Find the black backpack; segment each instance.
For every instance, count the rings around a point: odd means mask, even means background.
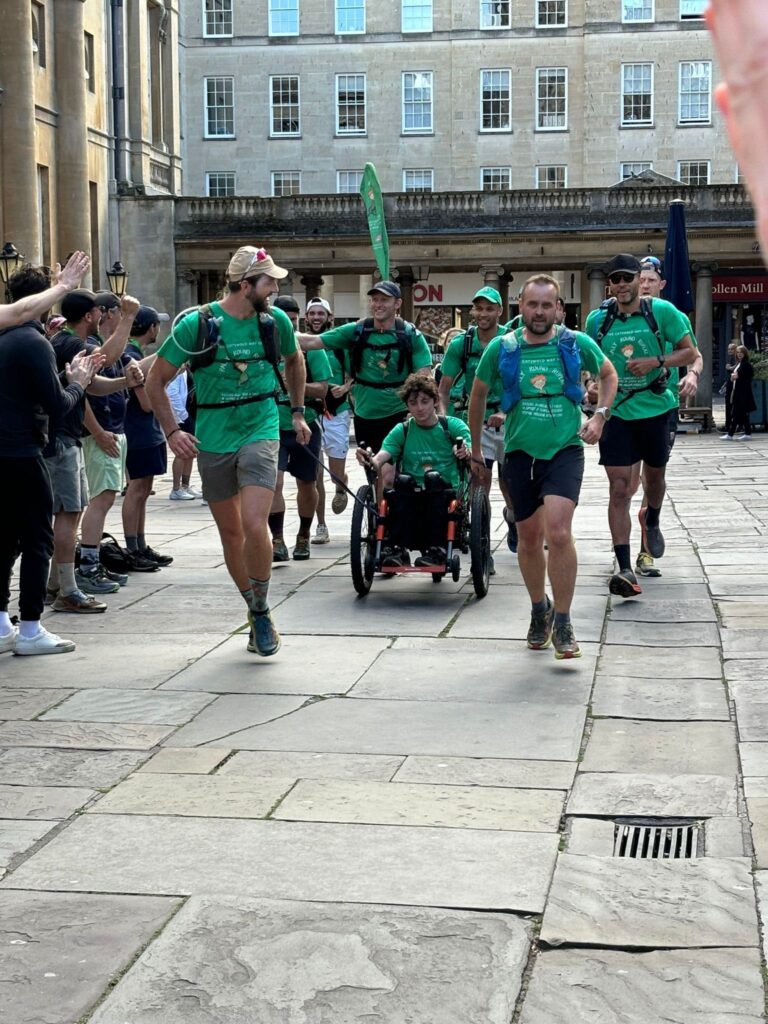
[[[381,352],[397,349],[399,353],[397,373],[405,379],[413,370],[413,338],[415,330],[414,325],[397,317],[394,326],[396,341],[382,345],[372,345],[367,340],[374,331],[375,327],[373,318],[367,318],[356,322],[351,354],[351,374],[357,382],[373,388],[392,388],[392,383],[373,382],[360,379],[358,375],[361,366],[363,349],[368,348]]]
[[[663,394],[666,389],[669,378],[669,372],[666,367],[660,366],[658,373],[649,383],[638,388],[628,391],[618,388],[622,396],[613,406],[614,410],[618,409],[622,404],[636,395],[646,391],[651,391],[655,394]],[[618,303],[615,297],[611,297],[604,300],[599,308],[606,310],[606,314],[596,333],[596,342],[602,350],[602,340],[612,327],[619,315],[618,308]],[[652,310],[652,298],[645,296],[640,299],[639,311],[657,340],[661,356],[665,355],[665,345],[659,327]]]

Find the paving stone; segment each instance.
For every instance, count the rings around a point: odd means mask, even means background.
[[[598,719],[594,724],[582,765],[583,771],[673,775],[681,774],[735,776],[737,771],[735,728],[730,723],[708,722],[649,722],[626,720]]]
[[[311,705],[281,720],[229,734],[226,742],[239,749],[270,750],[306,750],[344,753],[427,754],[473,756],[535,758],[574,760],[578,753],[585,714],[583,707],[574,706],[560,707],[556,716],[547,705],[482,704],[478,703],[329,699]],[[174,737],[174,745],[179,745],[180,736],[178,732]]]
[[[137,773],[184,774],[201,774],[206,775],[212,772],[232,751],[227,748],[182,748],[176,749],[167,747],[162,749],[139,768]]]
[[[148,753],[122,750],[104,751],[69,750],[19,747],[0,752],[0,783],[22,785],[42,785],[86,787],[94,789],[109,789],[147,759]]]
[[[305,636],[284,636],[279,658],[258,659],[245,651],[247,635],[240,634],[231,638],[163,685],[162,690],[184,690],[214,693],[264,693],[322,695],[347,692],[390,642],[384,637],[345,637],[343,641],[343,658],[339,658],[339,637],[313,636],[309,642]]]
[[[280,799],[295,783],[295,779],[240,779],[232,776],[147,774],[131,776],[90,808],[93,813],[189,816],[217,818],[263,818]]]
[[[514,760],[483,758],[408,756],[395,776],[393,782],[432,783],[443,785],[514,787],[534,789],[568,789],[572,784],[576,768],[576,762],[558,761]]]
[[[403,762],[404,758],[379,755],[365,755],[321,753],[286,751],[238,751],[217,771],[217,775],[234,775],[242,777],[278,777],[301,779],[325,778],[330,779],[348,779],[360,781],[390,781]]]
[[[41,839],[54,828],[59,825],[59,821],[21,820],[0,819],[0,865],[7,867],[13,858],[17,855],[23,853]]]
[[[122,691],[114,689],[92,689],[78,693],[44,715],[41,720],[148,724],[157,725],[163,724],[174,725],[186,723],[213,700],[213,696],[194,693],[166,693],[139,691]]]
[[[45,820],[66,819],[96,795],[94,790],[75,788],[11,785],[0,785],[0,813],[3,818],[18,819],[38,819]]]
[[[94,630],[94,618],[110,618],[108,613],[103,616],[66,616],[67,635],[73,632],[73,619],[78,626],[75,651],[58,660],[56,670],[52,672],[47,658],[10,657],[9,680],[15,687],[57,689],[64,687],[79,689],[112,687],[120,689],[151,689],[170,678],[220,643],[222,638],[220,634],[207,632],[176,634],[173,643],[169,643],[164,632],[158,632],[158,623],[163,621],[162,617],[147,625],[139,640],[133,635],[122,635],[119,631],[124,615],[112,616],[115,631],[108,636],[109,671],[94,668],[102,662],[105,649],[105,636]],[[64,631],[60,616],[53,615],[53,623],[45,619],[46,628]]]
[[[373,1020],[427,1024],[508,1024],[516,1004],[530,941],[529,926],[510,916],[417,908],[299,903],[194,896],[108,997],[91,1021],[97,1024],[219,1024],[252,1021],[267,1024],[342,1022]],[[444,998],[449,984],[452,997]]]
[[[73,896],[60,893],[27,893],[7,891],[0,894],[0,976],[5,984],[0,985],[0,1019],[17,1024],[69,1023],[80,1019],[178,906],[178,900],[156,897],[86,895]]]
[[[629,645],[639,647],[706,647],[719,648],[720,644],[719,628],[716,622],[683,622],[610,620],[607,625],[605,642],[610,645]]]
[[[768,703],[764,700],[756,702],[736,684],[735,695],[740,739],[744,741],[768,741]],[[763,683],[762,699],[768,697]]]
[[[233,737],[249,726],[282,718],[302,707],[306,700],[304,696],[243,695],[219,696],[195,720],[175,732],[168,745],[175,747],[194,746],[206,743],[218,747],[225,745],[234,748],[241,745],[232,741]]]
[[[729,628],[722,630],[722,649],[724,658],[729,659],[737,657],[741,659],[753,659],[764,660],[764,647],[765,629],[737,629]]]
[[[523,596],[510,607],[509,599],[501,595],[496,601],[473,601],[464,608],[449,632],[450,637],[476,639],[485,637],[494,638],[524,640],[530,624],[530,600]],[[571,612],[575,632],[580,642],[595,642],[600,640],[607,604],[607,596],[580,596],[576,594]],[[533,656],[536,652],[526,652]]]
[[[653,623],[661,625],[688,624],[692,627],[691,636],[696,637],[693,626],[716,622],[716,615],[711,599],[668,600],[664,598],[656,598],[650,586],[646,589],[646,581],[642,580],[643,596],[637,600],[623,601],[618,598],[611,608],[610,619],[612,623],[624,622]],[[691,646],[696,642],[692,639]]]
[[[300,781],[274,812],[275,819],[398,825],[427,825],[460,828],[496,829],[512,831],[556,832],[558,828],[564,800],[563,792],[540,790],[519,790],[508,788],[445,786],[422,784],[400,784],[327,780]]]
[[[754,896],[749,863],[746,859],[702,859],[683,861],[655,861],[566,855],[559,858],[542,925],[541,940],[549,945],[584,944],[623,948],[756,946],[758,940]]]
[[[741,818],[735,817],[712,817],[704,821],[705,854],[710,857],[722,858],[741,857],[749,855],[745,841],[745,824]]]
[[[742,772],[745,777],[752,776],[761,776],[768,777],[768,742],[742,742],[738,744],[742,768]]]
[[[34,718],[42,712],[72,695],[72,690],[55,689],[42,692],[35,689],[23,689],[3,688],[0,692],[0,720],[29,720]]]
[[[82,815],[1,883],[0,887],[70,891],[188,894],[214,891],[235,896],[242,894],[327,902],[383,903],[539,913],[543,908],[557,852],[557,835],[480,830],[358,825],[354,827],[336,824],[126,815]]]
[[[527,652],[522,658],[520,650],[486,651],[481,644],[465,644],[462,650],[445,651],[395,648],[384,651],[350,692],[350,696],[396,699],[529,703],[533,700],[538,704],[587,704],[596,661],[597,649],[565,665],[556,661],[549,652]]]
[[[613,852],[615,840],[615,827],[614,822],[592,818],[574,818],[569,820],[568,827],[567,852],[572,855],[611,856]]]
[[[149,749],[159,743],[173,730],[168,727],[125,724],[116,725],[103,723],[55,722],[13,722],[0,725],[0,747],[21,746],[80,748],[95,750],[119,748],[128,749]]]
[[[736,779],[709,775],[660,775],[592,773],[579,772],[567,805],[567,814],[591,816],[639,816],[687,818],[736,815],[737,811]]]
[[[763,682],[768,674],[768,659],[757,659],[727,658],[724,665],[724,676],[729,683],[737,680],[742,681],[754,681]]]
[[[619,676],[676,680],[709,678],[719,680],[722,676],[719,652],[705,648],[688,647],[684,648],[662,648],[657,650],[616,645],[604,649],[601,658],[599,675],[611,677]]]
[[[756,863],[759,868],[768,868],[768,797],[747,796],[747,813],[751,826],[751,834],[754,847]]]
[[[602,675],[595,686],[592,701],[593,715],[620,718],[667,720],[713,720],[728,721],[730,716],[725,689],[721,680],[711,679],[688,679],[680,681],[666,679],[632,678],[618,676],[612,679]]]
[[[763,991],[758,952],[751,949],[710,949],[706,950],[669,950],[645,953],[601,950],[546,951],[537,958],[523,1008],[520,1024],[573,1024],[584,1021],[617,1024],[759,1024],[763,1019]]]

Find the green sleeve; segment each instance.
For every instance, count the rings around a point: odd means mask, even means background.
[[[595,342],[597,337],[598,320],[601,310],[594,310],[588,314],[584,329],[586,334]]]
[[[382,444],[382,450],[386,450],[392,457],[393,462],[399,461],[402,455],[404,445],[405,431],[404,424],[400,423],[395,426],[386,436]]]
[[[319,383],[330,381],[333,376],[329,360],[324,350],[311,350],[306,353],[307,362],[312,374],[313,381]]]
[[[461,365],[463,357],[465,335],[459,335],[451,341],[445,353],[441,366],[443,376],[455,379],[461,370]]]
[[[320,336],[321,341],[326,348],[339,349],[350,349],[354,340],[356,329],[356,323],[348,323],[324,332]]]
[[[690,319],[686,314],[682,314],[686,322],[689,335],[695,348],[699,348],[697,339],[694,333]]]
[[[277,330],[279,342],[279,350],[282,356],[290,355],[294,354],[297,350],[295,335],[292,323],[285,313],[278,308],[272,308],[269,313],[274,319]]]
[[[189,358],[197,343],[199,316],[196,311],[189,314],[178,323],[158,350],[158,354],[178,368]]]
[[[486,347],[475,372],[475,377],[480,379],[484,383],[491,389],[499,378],[498,366],[500,346],[501,342],[500,339],[493,339]]]
[[[690,323],[685,315],[672,304],[665,300],[654,300],[652,304],[654,315],[661,313],[661,317],[655,316],[663,338],[676,347],[686,334],[690,333]]]
[[[603,352],[592,338],[583,333],[577,332],[576,337],[582,361],[583,368],[587,370],[592,374],[599,374],[600,369],[606,358]]]
[[[413,367],[414,371],[425,367],[431,367],[432,363],[432,356],[427,341],[421,332],[415,331],[413,341]]]
[[[457,438],[462,438],[468,448],[471,443],[471,435],[468,425],[462,420],[457,417],[449,416],[446,419],[450,435],[455,445]]]

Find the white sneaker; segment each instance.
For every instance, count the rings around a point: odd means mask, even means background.
[[[311,541],[314,544],[326,544],[330,542],[330,537],[328,528],[326,524],[318,524],[315,534]]]
[[[744,433],[741,434],[736,436],[734,439],[738,441],[751,440],[751,435],[748,435]]]
[[[194,500],[194,495],[183,489],[173,489],[169,495],[169,500],[185,501]]]
[[[74,642],[62,638],[49,632],[41,625],[38,633],[32,637],[24,637],[19,635],[16,640],[14,651],[15,655],[42,655],[66,653],[74,651],[76,646]]]
[[[182,488],[182,490],[188,495],[195,499],[202,499],[202,493],[195,490],[188,486]]]
[[[725,440],[732,440],[734,439],[733,435],[726,433],[722,435],[720,439]]]
[[[18,636],[18,626],[12,626],[11,632],[0,636],[0,653],[6,653],[14,650]]]

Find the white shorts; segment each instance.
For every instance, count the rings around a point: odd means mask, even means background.
[[[503,426],[497,429],[484,425],[482,430],[481,441],[482,454],[485,459],[497,462],[503,464],[505,456],[505,430]]]
[[[322,445],[324,452],[330,457],[336,459],[345,459],[349,449],[350,417],[350,410],[345,410],[330,418],[323,418],[322,423],[323,438]]]

